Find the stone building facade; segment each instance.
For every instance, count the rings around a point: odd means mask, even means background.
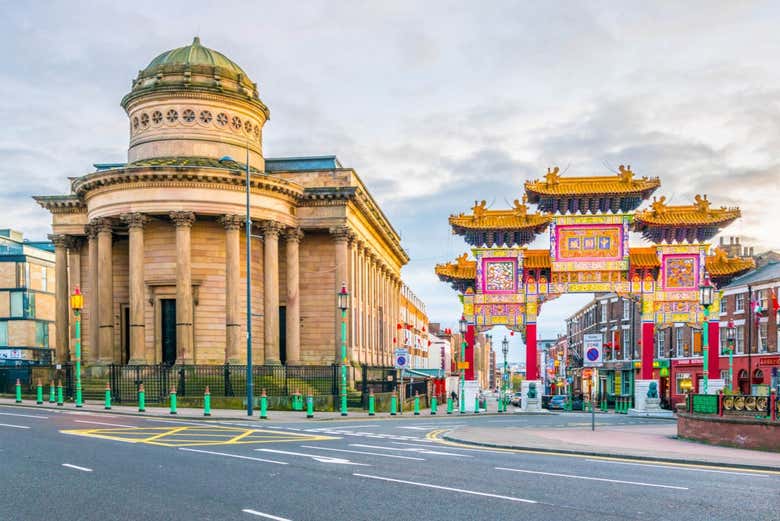
[[[83,359],[87,365],[177,363],[213,364],[246,362],[247,259],[251,266],[252,352],[256,364],[329,364],[340,361],[340,314],[335,296],[344,282],[350,295],[348,319],[348,357],[353,364],[390,365],[395,324],[400,314],[401,268],[408,260],[400,239],[356,172],[342,166],[334,156],[271,159],[263,156],[262,130],[270,114],[255,85],[240,67],[220,53],[202,46],[197,38],[190,45],[162,53],[140,72],[121,103],[129,118],[128,163],[95,165],[96,170],[72,180],[70,194],[34,197],[51,214],[57,279],[68,282],[57,286],[56,331],[67,331],[72,314],[68,307],[68,289],[79,285],[86,298],[83,319]],[[57,360],[67,360],[69,339],[58,332]],[[247,254],[246,207],[251,217],[249,250]]]

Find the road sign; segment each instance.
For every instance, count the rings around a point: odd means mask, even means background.
[[[508,381],[509,379],[509,373],[504,373],[502,377],[504,381]]]
[[[583,366],[588,367],[597,367],[602,365],[603,359],[603,338],[601,334],[583,334],[584,355]]]
[[[394,351],[395,369],[403,369],[409,366],[409,353],[407,349],[399,348]]]

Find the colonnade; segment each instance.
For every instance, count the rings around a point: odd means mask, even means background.
[[[390,364],[399,313],[401,280],[379,256],[347,226],[329,228],[335,249],[335,269],[336,291],[345,282],[351,297],[348,319],[348,358],[370,366]],[[280,364],[280,276],[286,276],[286,364],[301,364],[300,243],[304,234],[300,228],[286,226],[274,221],[263,221],[257,226],[263,238],[263,341],[266,364]],[[84,358],[87,363],[109,364],[122,361],[120,346],[115,342],[113,241],[116,219],[94,218],[86,226],[88,267],[86,304],[88,345]],[[152,216],[136,212],[118,216],[128,232],[129,364],[159,363],[160,357],[147,339],[144,231]],[[195,353],[191,231],[197,217],[193,211],[173,211],[166,216],[154,215],[153,219],[168,218],[175,230],[176,363],[194,364],[198,359]],[[241,278],[241,229],[245,224],[245,216],[229,214],[216,218],[225,230],[225,314],[226,337],[225,362],[241,363],[244,358],[243,316],[240,306],[243,286]],[[70,317],[69,298],[80,272],[81,238],[55,234],[56,279],[57,361],[62,362],[68,359]],[[334,290],[335,362],[340,362],[341,330]],[[284,275],[279,273],[279,240],[285,240],[286,266]]]

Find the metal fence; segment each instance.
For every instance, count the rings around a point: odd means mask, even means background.
[[[405,398],[408,400],[414,397],[417,392],[420,396],[424,396],[427,394],[428,384],[427,378],[422,380],[417,380],[410,382],[405,385]]]
[[[10,394],[15,392],[16,379],[21,383],[22,393],[27,395],[35,394],[38,381],[43,385],[47,392],[51,381],[56,385],[61,382],[63,386],[63,394],[65,398],[72,398],[75,394],[75,386],[73,366],[69,364],[65,364],[58,369],[54,366],[35,366],[31,365],[19,366],[0,366],[0,393]]]
[[[769,396],[753,395],[730,395],[720,394],[716,395],[692,394],[686,397],[686,410],[698,414],[711,414],[720,416],[769,418],[773,420],[778,419],[778,409],[780,402],[773,392]]]
[[[361,389],[363,394],[367,396],[369,392],[380,393],[392,392],[398,384],[397,379],[397,370],[393,368],[363,366],[362,370]]]

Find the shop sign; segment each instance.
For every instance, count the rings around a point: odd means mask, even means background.
[[[759,365],[771,366],[774,365],[780,365],[780,356],[776,356],[772,357],[763,357],[759,358]]]

